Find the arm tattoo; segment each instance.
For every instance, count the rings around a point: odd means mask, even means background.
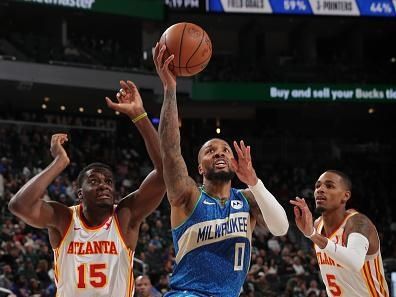
[[[187,185],[186,178],[188,181],[188,173],[187,168],[181,153],[179,124],[177,103],[176,96],[176,89],[166,89],[164,96],[164,100],[161,111],[159,130],[160,140],[160,145],[162,153],[163,166],[164,174],[164,178],[169,196],[178,196],[178,193],[182,193]]]
[[[179,149],[180,153],[180,136],[178,124],[178,113],[176,97],[176,90],[175,89],[171,90],[167,90],[164,96],[164,100],[161,112],[161,119],[159,127],[159,130],[161,142],[161,146],[166,154],[174,152],[174,149]]]
[[[369,220],[365,215],[359,214],[357,214],[350,218],[350,221],[349,232],[349,234],[352,233],[357,232],[355,233],[360,233],[368,238],[369,238],[370,231],[371,229],[371,225]]]
[[[171,90],[168,90],[165,92],[163,105],[161,111],[161,118],[159,127],[160,141],[161,148],[164,156],[171,156],[173,157],[180,156],[181,158],[180,139],[179,125],[178,118],[178,111],[176,97],[176,90],[175,89]]]

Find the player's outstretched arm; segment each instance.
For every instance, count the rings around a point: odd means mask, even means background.
[[[297,198],[294,200],[290,200],[290,202],[294,207],[295,220],[298,228],[305,236],[313,241],[316,245],[330,256],[334,260],[346,268],[355,271],[360,271],[364,264],[365,258],[369,249],[369,242],[370,228],[374,228],[370,224],[368,218],[360,214],[355,215],[349,219],[345,227],[345,232],[347,240],[346,246],[332,241],[318,233],[312,221],[312,215],[306,203],[304,198],[295,197]]]
[[[181,153],[179,125],[178,112],[176,96],[176,78],[169,69],[169,64],[175,56],[172,55],[163,62],[163,56],[165,49],[165,45],[160,49],[158,43],[153,51],[153,57],[157,72],[164,86],[164,99],[161,110],[159,130],[161,151],[162,160],[164,168],[164,178],[167,190],[167,195],[171,205],[177,207],[182,206],[191,201],[191,197],[198,197],[198,190],[193,179],[189,177],[186,165]]]
[[[248,185],[249,189],[245,193],[249,200],[253,215],[259,222],[264,221],[271,233],[277,236],[285,235],[287,233],[289,225],[285,210],[276,199],[264,186],[261,180],[257,178],[255,171],[252,165],[250,150],[250,146],[245,145],[244,141],[240,141],[239,145],[235,140],[234,142],[234,147],[238,157],[238,160],[233,159],[232,164],[236,174],[240,180]]]
[[[52,163],[26,183],[11,199],[8,206],[10,211],[29,225],[39,228],[54,228],[62,234],[67,224],[70,220],[71,216],[70,210],[64,205],[56,202],[47,202],[42,199],[44,192],[50,184],[69,164],[69,159],[62,145],[68,140],[66,134],[53,134],[51,140],[51,154],[54,159]]]
[[[130,209],[129,221],[138,224],[155,209],[157,208],[165,194],[165,185],[163,179],[162,165],[158,133],[150,121],[144,108],[140,94],[135,84],[130,81],[120,81],[121,90],[116,95],[118,103],[114,103],[110,99],[106,97],[107,104],[112,109],[118,111],[127,115],[135,125],[138,130],[143,137],[148,154],[153,164],[154,168],[145,179],[137,190],[127,196],[120,202],[119,207],[126,207]]]

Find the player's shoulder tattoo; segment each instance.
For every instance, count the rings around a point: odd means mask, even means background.
[[[368,237],[371,231],[373,226],[369,218],[363,214],[359,213],[350,217],[347,223],[346,228],[349,234],[352,233],[357,232],[355,233],[360,233],[365,236]]]

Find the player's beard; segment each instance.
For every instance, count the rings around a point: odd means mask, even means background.
[[[114,203],[112,204],[104,203],[100,203],[96,205],[100,208],[107,209],[105,208],[112,209],[114,207]]]
[[[314,212],[319,215],[322,215],[323,212],[325,212],[325,208],[321,206],[317,207],[316,207]]]
[[[231,181],[234,177],[235,176],[235,172],[231,171],[222,171],[216,172],[215,170],[211,169],[209,169],[205,175],[206,179],[216,182],[227,182]]]
[[[104,209],[108,208],[110,211],[114,206],[114,199],[111,200],[113,201],[98,201],[96,205],[98,207]]]

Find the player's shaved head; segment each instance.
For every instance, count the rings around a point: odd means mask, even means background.
[[[205,149],[211,146],[215,143],[221,143],[229,147],[230,151],[231,149],[231,148],[227,141],[223,139],[219,138],[212,138],[205,142],[201,147],[198,154],[198,163],[199,165],[202,159],[202,155]]]

